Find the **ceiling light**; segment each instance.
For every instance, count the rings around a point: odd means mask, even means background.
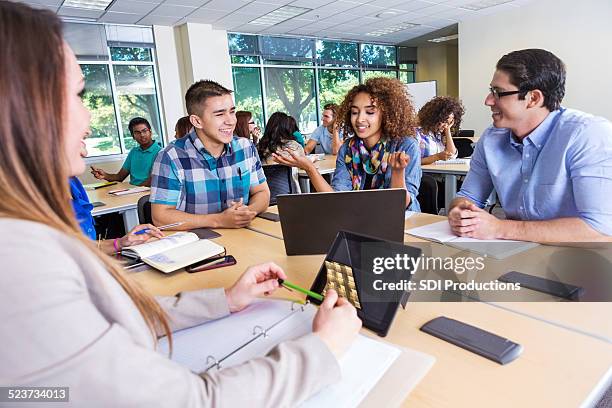
[[[511,2],[513,0],[483,0],[465,5],[459,6],[459,8],[475,11],[476,11]]]
[[[379,13],[374,17],[379,18],[389,18],[394,16],[398,14],[397,12],[393,11],[385,11],[380,13]]]
[[[62,5],[68,7],[87,9],[96,10],[105,10],[113,0],[65,0]]]
[[[451,40],[456,39],[458,38],[458,34],[453,34],[455,35],[451,35],[427,40],[430,42],[438,43],[447,41]]]
[[[396,25],[390,26],[386,28],[373,31],[365,34],[367,36],[373,36],[377,37],[408,29],[421,25],[413,23],[405,22]]]
[[[248,24],[257,25],[271,26],[290,19],[296,17],[312,10],[313,9],[300,7],[290,6],[283,6],[269,13],[249,22]]]

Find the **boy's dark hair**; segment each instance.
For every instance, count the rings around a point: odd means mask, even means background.
[[[544,96],[544,105],[550,112],[559,109],[565,93],[565,86],[566,72],[564,63],[557,57],[550,52],[542,49],[525,49],[512,52],[503,56],[497,63],[496,68],[508,74],[512,84],[518,87],[521,92],[518,94],[520,99],[524,99],[527,92],[536,89],[540,90]]]
[[[188,114],[190,115],[194,114],[200,116],[203,111],[203,107],[206,100],[211,97],[227,95],[231,94],[233,91],[226,88],[214,81],[210,80],[201,80],[191,85],[187,91],[185,97],[185,101]]]
[[[131,119],[128,125],[128,129],[129,129],[131,135],[133,136],[133,129],[136,125],[145,124],[150,131],[152,128],[148,120],[144,118],[140,117],[136,117]]]

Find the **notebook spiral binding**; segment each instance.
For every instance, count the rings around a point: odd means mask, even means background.
[[[261,337],[265,338],[269,336],[269,333],[273,328],[282,323],[289,318],[295,313],[305,311],[306,307],[311,302],[307,300],[304,303],[295,301],[291,302],[291,313],[284,317],[267,328],[265,328],[259,325],[254,326],[252,332],[253,337],[243,345],[237,348],[222,358],[218,360],[212,355],[208,355],[206,358],[206,368],[203,372],[207,372],[215,367],[219,371],[222,367],[221,363],[249,345]]]

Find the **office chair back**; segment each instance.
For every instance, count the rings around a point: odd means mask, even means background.
[[[460,129],[456,137],[474,137],[475,133],[475,131],[474,130],[462,129],[461,131]]]
[[[438,201],[438,185],[435,179],[431,175],[427,174],[422,174],[421,181],[417,198],[419,202],[421,208],[421,212],[433,214],[438,215],[439,210]]]
[[[152,224],[153,223],[151,211],[150,195],[145,195],[139,199],[137,204],[139,224],[143,224],[148,223]]]
[[[474,149],[472,146],[473,142],[471,139],[465,138],[453,138],[453,141],[458,152],[458,158],[471,157],[473,153]]]
[[[293,191],[292,182],[292,168],[288,166],[277,164],[272,165],[264,165],[263,170],[267,180],[268,185],[270,189],[270,201],[269,205],[277,205],[277,196],[281,194],[294,194],[297,192]]]

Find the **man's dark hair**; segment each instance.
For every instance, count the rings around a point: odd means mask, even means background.
[[[542,49],[524,49],[504,55],[498,62],[495,68],[508,74],[512,84],[518,87],[519,91],[519,99],[524,99],[527,92],[536,89],[540,90],[544,96],[544,105],[550,112],[559,109],[565,93],[565,86],[566,72],[564,63],[557,57],[550,52]]]
[[[133,129],[136,125],[145,124],[150,131],[152,129],[150,124],[148,120],[144,118],[140,117],[136,117],[132,119],[131,119],[128,125],[128,129],[133,136]]]
[[[211,97],[227,95],[231,94],[233,91],[226,88],[214,81],[210,80],[200,80],[190,86],[186,93],[185,97],[186,107],[189,115],[201,115],[203,111],[203,107],[206,100]]]

